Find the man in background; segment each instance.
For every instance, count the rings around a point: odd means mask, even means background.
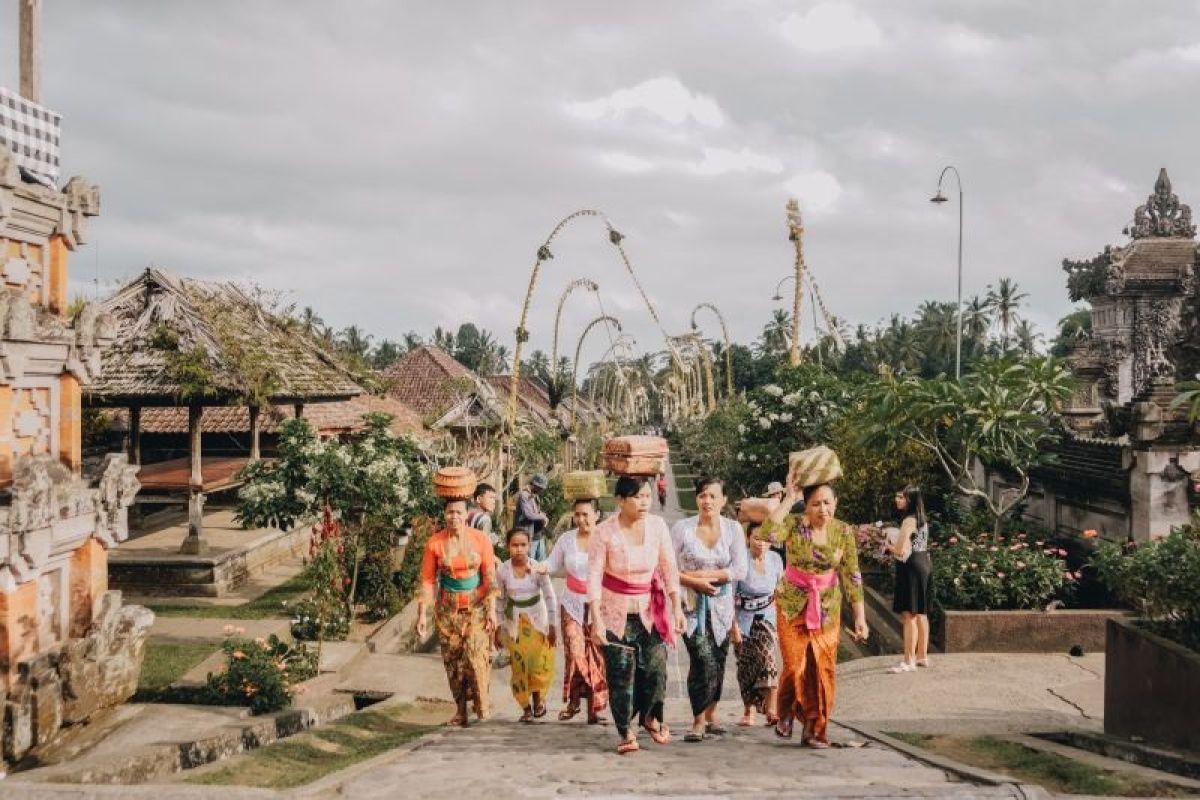
[[[530,550],[529,557],[537,561],[543,561],[549,556],[546,541],[547,516],[540,507],[539,496],[547,489],[548,481],[544,474],[538,473],[531,478],[529,485],[517,494],[514,518],[514,527],[528,531],[530,535]]]
[[[474,493],[472,507],[468,510],[467,519],[467,526],[481,531],[488,535],[493,545],[498,544],[499,538],[494,529],[493,515],[495,511],[497,502],[497,493],[494,487],[486,483],[479,483]]]

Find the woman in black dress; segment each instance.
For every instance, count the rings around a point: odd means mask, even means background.
[[[899,536],[889,547],[895,559],[896,569],[893,610],[901,616],[903,628],[904,652],[902,662],[889,670],[894,673],[915,671],[919,667],[929,667],[928,651],[929,637],[928,607],[930,602],[930,583],[932,568],[928,550],[928,528],[920,487],[910,485],[895,494],[895,506],[900,523]]]

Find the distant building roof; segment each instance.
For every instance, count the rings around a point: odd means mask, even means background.
[[[393,398],[364,395],[343,401],[306,404],[302,414],[318,432],[325,435],[356,432],[364,429],[363,417],[368,413],[378,412],[393,415],[391,430],[398,435],[407,434],[424,439],[430,435],[417,412]],[[186,434],[188,430],[188,413],[185,407],[146,407],[142,409],[141,428],[143,434]],[[249,410],[242,405],[204,408],[201,425],[203,433],[247,433],[249,429]],[[294,417],[294,407],[291,403],[263,408],[260,417],[261,433],[276,433],[283,421]],[[121,430],[128,430],[128,411],[118,408],[114,413],[112,427]]]
[[[202,383],[212,387],[212,394],[194,399],[207,405],[243,404],[252,381],[262,381],[272,402],[343,400],[363,393],[348,371],[324,347],[292,321],[273,315],[241,288],[231,283],[203,282],[151,268],[102,303],[100,308],[116,320],[116,341],[104,352],[102,374],[87,390],[89,401],[99,405],[178,405],[197,381],[193,368],[191,380],[180,364],[203,371]]]
[[[419,345],[382,372],[382,376],[389,385],[387,394],[414,409],[423,416],[441,416],[462,399],[465,393],[477,390],[482,383],[476,375],[443,350],[431,345]]]

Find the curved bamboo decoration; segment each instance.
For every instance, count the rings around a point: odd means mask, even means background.
[[[515,430],[518,405],[517,401],[522,348],[524,342],[528,339],[527,318],[542,263],[553,258],[550,245],[566,225],[575,219],[588,216],[599,217],[605,224],[610,242],[617,250],[624,265],[655,323],[666,337],[660,318],[635,273],[632,264],[621,243],[625,236],[615,229],[607,215],[597,209],[581,209],[568,215],[558,222],[537,251],[517,328],[513,359],[513,367],[510,383],[506,427],[510,433]]]
[[[603,315],[594,319],[585,327],[578,340],[573,364],[572,379],[572,389],[571,430],[576,431],[577,415],[577,395],[579,361],[583,345],[587,336],[593,328],[602,323],[611,323],[622,333],[622,328],[619,320],[611,316]]]
[[[558,378],[559,366],[559,347],[562,312],[566,301],[571,293],[578,288],[585,288],[590,292],[599,292],[598,284],[587,278],[579,278],[569,283],[560,296],[557,306],[552,347],[552,371]]]
[[[727,397],[732,397],[734,393],[733,384],[733,368],[731,342],[725,319],[719,309],[712,303],[705,302],[697,305],[693,310],[691,316],[691,323],[693,330],[699,330],[696,320],[697,312],[703,309],[711,311],[717,318],[722,331],[725,350],[725,372]]]

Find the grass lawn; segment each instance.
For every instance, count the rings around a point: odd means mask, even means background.
[[[1188,797],[1188,790],[1175,785],[1152,780],[1133,773],[1108,770],[1058,755],[1032,749],[1015,742],[1006,741],[989,736],[949,736],[891,732],[887,734],[907,743],[966,764],[1011,776],[1019,781],[1038,784],[1054,793],[1136,797]]]
[[[148,603],[144,604],[156,614],[166,617],[194,617],[232,619],[260,619],[291,616],[289,605],[309,592],[310,588],[306,574],[301,572],[257,598],[237,606],[201,605],[181,605]]]
[[[187,778],[188,783],[216,785],[238,785],[273,788],[288,788],[305,785],[332,773],[385,752],[437,729],[451,714],[453,709],[450,703],[436,702],[390,706],[382,710],[365,710],[348,715],[334,722],[246,754],[221,767]]]
[[[210,655],[220,649],[220,642],[162,642],[151,639],[146,642],[144,659],[136,693],[132,699],[133,702],[157,702],[167,698],[169,686]]]

